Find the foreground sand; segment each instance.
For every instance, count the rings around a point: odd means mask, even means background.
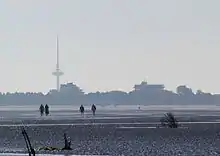
[[[103,120],[93,119],[63,120],[24,120],[23,122],[33,145],[36,149],[43,146],[50,146],[63,147],[63,133],[66,132],[71,138],[73,151],[69,152],[74,154],[113,155],[129,155],[136,156],[140,155],[155,156],[163,155],[171,156],[184,155],[188,156],[193,155],[205,155],[209,156],[214,155],[220,155],[220,124],[216,123],[199,123],[183,124],[183,128],[176,129],[156,128],[151,128],[157,125],[155,122],[159,121],[159,118],[149,118],[142,117],[138,118],[114,119]],[[1,152],[6,151],[8,152],[13,151],[22,152],[26,150],[24,140],[21,134],[21,125],[17,125],[12,126],[13,121],[1,121],[2,126],[0,126],[0,142]],[[217,120],[217,117],[213,117],[203,117],[191,118],[190,121],[212,121]],[[181,121],[188,121],[190,118],[181,118]],[[27,125],[30,123],[36,123],[37,125]],[[21,124],[17,120],[14,124]],[[53,125],[44,125],[46,124],[55,124]],[[8,124],[10,125],[3,125]],[[58,125],[63,124],[65,125]]]

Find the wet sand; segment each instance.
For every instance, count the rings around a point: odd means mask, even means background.
[[[79,113],[77,108],[71,111],[70,106],[63,108],[61,112],[59,107],[51,109],[50,115],[46,117],[40,117],[37,106],[28,108],[25,106],[21,107],[10,107],[10,109],[1,107],[0,116],[0,153],[5,152],[24,153],[26,150],[25,143],[21,131],[24,126],[29,135],[34,148],[38,149],[43,146],[47,146],[64,147],[63,135],[65,131],[69,137],[71,137],[73,150],[68,152],[53,152],[58,153],[81,155],[109,155],[116,156],[120,155],[131,156],[177,156],[206,155],[204,156],[220,155],[220,107],[206,107],[196,106],[196,108],[187,108],[187,110],[180,109],[175,107],[172,109],[165,107],[161,111],[159,108],[147,106],[145,110],[138,110],[136,108],[129,108],[111,107],[113,108],[98,107],[98,111],[95,117],[92,117],[88,107],[83,118]],[[160,128],[156,128],[163,114],[171,111],[176,115],[181,124],[182,128],[174,129]],[[44,151],[39,153],[49,153]]]
[[[159,122],[160,117],[152,117],[140,116],[135,118],[135,117],[119,119],[103,119],[87,118],[72,120],[56,120],[52,119],[36,120],[24,120],[22,123],[9,121],[0,121],[1,124],[0,129],[0,147],[1,152],[22,152],[26,151],[25,144],[21,131],[22,126],[24,125],[31,139],[32,144],[36,148],[44,146],[48,146],[63,147],[64,143],[63,138],[63,134],[65,131],[70,138],[71,136],[73,151],[66,152],[69,153],[79,155],[123,155],[136,156],[141,155],[146,156],[157,156],[164,155],[171,156],[184,155],[188,156],[193,155],[205,155],[209,156],[214,155],[220,155],[220,123],[204,123],[203,121],[210,122],[218,120],[218,117],[208,116],[199,117],[199,116],[190,118],[182,116],[178,117],[180,121],[195,121],[192,123],[182,123],[182,128],[175,129],[161,128],[155,128]],[[20,124],[16,125],[12,126],[12,124]],[[34,123],[36,125],[29,125]]]

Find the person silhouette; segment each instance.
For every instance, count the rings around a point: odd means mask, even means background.
[[[82,105],[81,104],[80,109],[81,115],[84,115],[84,106]]]
[[[93,113],[93,116],[95,116],[96,108],[97,107],[93,104],[91,109]]]
[[[43,116],[44,112],[44,107],[41,103],[41,105],[39,109],[41,116]]]
[[[46,103],[45,108],[45,113],[47,117],[49,114],[49,107]]]

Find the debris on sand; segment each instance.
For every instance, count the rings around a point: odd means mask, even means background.
[[[166,113],[162,119],[161,120],[161,125],[165,127],[174,128],[178,128],[179,125],[177,120],[175,116],[171,113]]]
[[[45,150],[43,151],[59,151],[68,150],[72,150],[71,145],[71,140],[68,140],[65,132],[64,134],[64,142],[65,144],[63,148],[59,148],[50,146],[44,147],[39,148],[39,151]],[[22,133],[24,137],[26,145],[29,155],[29,156],[33,156],[31,155],[35,156],[35,151],[31,144],[29,137],[27,133],[23,127],[22,132]]]

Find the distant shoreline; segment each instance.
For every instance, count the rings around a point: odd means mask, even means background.
[[[116,90],[101,92],[99,91],[86,93],[79,87],[73,83],[61,84],[59,91],[53,89],[44,94],[40,92],[37,93],[33,92],[28,92],[0,93],[0,103],[2,104],[4,103],[17,105],[22,104],[38,105],[43,104],[54,104],[52,105],[61,104],[59,105],[66,104],[75,105],[80,104],[86,105],[95,104],[103,104],[103,106],[111,104],[119,105],[117,104],[126,105],[159,105],[167,104],[171,105],[176,104],[188,105],[192,104],[215,105],[220,105],[220,94],[208,93],[198,90],[193,93],[192,89],[185,85],[181,85],[176,88],[176,92],[171,91],[166,89],[163,84],[150,84],[143,80],[140,84],[134,84],[133,89],[127,92],[125,91]]]

